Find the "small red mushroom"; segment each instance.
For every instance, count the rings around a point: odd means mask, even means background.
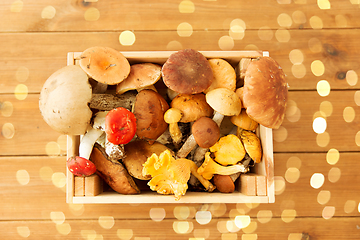
[[[109,111],[106,116],[105,121],[105,130],[108,141],[116,145],[122,144],[126,144],[132,140],[135,135],[136,131],[136,118],[134,114],[125,108],[121,107],[117,108]]]
[[[77,156],[73,156],[75,157],[70,157],[67,161],[67,166],[70,172],[77,176],[84,177],[89,176],[95,173],[96,172],[96,168],[95,164],[91,161],[85,158]]]

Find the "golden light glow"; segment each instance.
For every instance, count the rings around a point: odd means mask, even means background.
[[[311,188],[312,187],[316,189],[320,188],[324,183],[325,179],[324,175],[321,173],[314,173],[311,178],[310,181]]]
[[[325,67],[321,60],[316,60],[311,63],[311,69],[312,73],[316,76],[321,76],[323,75],[325,71]]]
[[[27,185],[30,181],[30,176],[27,170],[21,169],[16,172],[16,180],[22,185]]]
[[[339,161],[340,155],[339,151],[337,149],[331,148],[327,153],[326,158],[327,161],[330,165],[334,165]]]
[[[193,31],[192,25],[186,22],[183,22],[179,24],[177,28],[177,34],[181,37],[190,37],[192,35]]]
[[[91,7],[87,9],[84,14],[84,19],[87,21],[97,21],[100,17],[100,12],[97,8],[93,7]]]
[[[324,97],[329,95],[331,90],[330,83],[329,85],[328,81],[324,80],[320,80],[317,84],[317,91],[320,96]]]
[[[317,198],[317,202],[322,205],[323,205],[329,202],[330,198],[331,198],[331,194],[330,191],[324,190],[323,190],[319,192]]]
[[[329,0],[317,0],[317,4],[320,9],[329,9],[331,8],[331,4],[330,4]]]
[[[314,132],[319,134],[324,133],[327,127],[327,123],[325,119],[322,117],[318,117],[314,119],[313,124],[313,128]]]
[[[151,208],[149,212],[150,217],[153,221],[158,222],[162,221],[165,217],[166,216],[166,212],[164,208]]]
[[[183,0],[185,1],[181,1],[179,5],[179,12],[182,13],[193,13],[195,10],[195,6],[193,2],[189,0]]]
[[[130,46],[134,44],[136,40],[135,34],[133,32],[126,30],[122,32],[121,33],[119,37],[119,41],[121,45],[126,46]]]

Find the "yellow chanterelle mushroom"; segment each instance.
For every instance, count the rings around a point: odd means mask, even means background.
[[[142,172],[144,176],[149,175],[152,177],[148,184],[151,190],[156,191],[160,194],[174,194],[176,200],[179,200],[181,196],[185,194],[188,188],[188,184],[187,183],[189,179],[191,174],[198,178],[200,182],[204,185],[206,191],[211,192],[216,188],[212,184],[197,173],[197,168],[196,164],[192,161],[184,158],[175,159],[171,154],[170,150],[166,150],[159,155],[159,156],[154,153],[147,160],[143,165],[143,172]]]

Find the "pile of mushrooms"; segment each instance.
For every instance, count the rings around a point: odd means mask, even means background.
[[[163,65],[148,62],[132,64],[119,52],[107,47],[92,47],[83,52],[77,65],[63,67],[50,76],[45,82],[40,94],[39,107],[42,115],[47,124],[55,130],[66,135],[81,135],[79,154],[68,159],[67,166],[72,173],[78,176],[86,176],[97,174],[116,191],[123,194],[141,193],[136,184],[144,180],[150,189],[161,194],[174,194],[177,200],[188,190],[213,192],[216,188],[221,192],[234,192],[234,182],[240,174],[248,172],[251,165],[260,162],[262,154],[261,143],[255,132],[258,124],[277,129],[283,121],[287,100],[287,86],[284,73],[278,64],[270,57],[263,57],[249,61],[240,78],[236,74],[235,68],[223,59],[208,59],[198,51],[191,49],[185,49],[171,54]],[[232,127],[222,127],[226,123]]]

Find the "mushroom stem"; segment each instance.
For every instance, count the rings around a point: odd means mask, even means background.
[[[102,111],[109,111],[118,107],[123,107],[131,111],[136,99],[136,93],[132,92],[127,92],[120,95],[106,94],[93,94],[91,100],[88,106],[92,109],[96,109]]]
[[[179,150],[176,155],[179,158],[185,158],[192,150],[197,144],[195,140],[195,138],[193,134],[191,134],[187,139],[180,149]]]
[[[224,115],[216,111],[214,111],[214,113],[213,118],[212,118],[214,122],[216,122],[219,127],[220,127],[222,120],[223,122],[224,116]]]
[[[90,128],[84,135],[81,140],[80,142],[79,149],[79,156],[85,158],[85,159],[89,159],[94,145],[96,141],[103,133],[103,131],[98,129],[92,128]]]
[[[191,162],[190,165],[190,170],[192,175],[197,178],[204,187],[207,192],[211,192],[215,190],[216,187],[209,181],[207,180],[197,172],[198,167],[197,166],[193,161],[189,160]]]

